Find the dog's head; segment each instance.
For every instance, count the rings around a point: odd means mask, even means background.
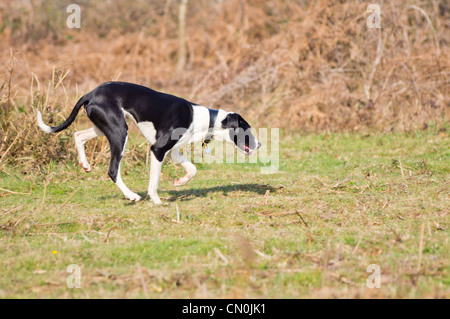
[[[214,134],[215,138],[219,140],[225,141],[229,143],[234,143],[238,149],[250,156],[254,150],[258,149],[262,144],[252,135],[250,126],[238,113],[227,112],[220,120],[220,128],[218,128],[219,124],[218,122]]]

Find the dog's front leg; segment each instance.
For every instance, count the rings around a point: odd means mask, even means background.
[[[180,154],[180,150],[178,148],[174,148],[171,152],[171,157],[174,162],[181,165],[184,169],[186,171],[186,175],[180,178],[173,181],[173,185],[175,186],[179,186],[184,185],[196,175],[197,170],[194,164],[191,163],[187,158]]]
[[[151,152],[150,171],[150,176],[149,181],[148,194],[152,200],[156,205],[158,205],[162,204],[157,192],[162,165],[164,159],[163,157],[161,161],[158,160],[153,151]]]

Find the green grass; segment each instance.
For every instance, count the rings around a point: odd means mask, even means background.
[[[449,139],[443,134],[422,133],[405,135],[317,135],[281,137],[279,173],[260,175],[260,164],[201,164],[196,177],[187,185],[176,189],[170,182],[183,174],[182,168],[167,162],[163,169],[159,193],[165,205],[157,207],[150,202],[129,203],[106,175],[107,165],[94,166],[92,174],[85,174],[74,163],[54,164],[41,170],[47,173],[22,174],[22,169],[9,167],[0,173],[0,188],[26,194],[14,194],[0,189],[0,297],[25,298],[110,298],[150,297],[155,298],[231,298],[386,297],[450,297],[449,254]],[[142,196],[147,188],[148,170],[143,163],[136,166],[126,162],[123,166],[125,184]],[[370,289],[366,286],[367,266],[377,264],[381,269],[381,289]],[[69,264],[81,266],[81,289],[69,289],[66,284]],[[176,221],[178,207],[180,222]]]

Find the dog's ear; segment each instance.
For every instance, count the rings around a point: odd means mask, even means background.
[[[239,124],[239,115],[235,113],[229,113],[222,122],[222,128],[238,128]]]

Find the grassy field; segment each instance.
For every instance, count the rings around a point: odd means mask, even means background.
[[[150,201],[129,203],[107,176],[107,166],[102,164],[86,175],[76,164],[61,163],[43,167],[41,173],[23,174],[20,167],[8,167],[0,173],[0,297],[71,298],[149,297],[154,298],[285,298],[334,297],[341,298],[402,297],[449,297],[449,184],[450,142],[445,133],[420,132],[415,134],[361,135],[354,134],[291,136],[281,136],[279,173],[261,176],[259,164],[198,164],[198,175],[187,185],[176,189],[170,182],[183,174],[182,169],[169,162],[164,165],[159,192],[165,205],[155,206]],[[136,166],[126,162],[122,168],[124,182],[144,197],[148,181],[148,169],[144,165]],[[81,289],[69,289],[65,283],[68,277],[67,266],[75,264],[81,268]],[[380,265],[382,287],[369,289],[366,284],[370,264]]]

